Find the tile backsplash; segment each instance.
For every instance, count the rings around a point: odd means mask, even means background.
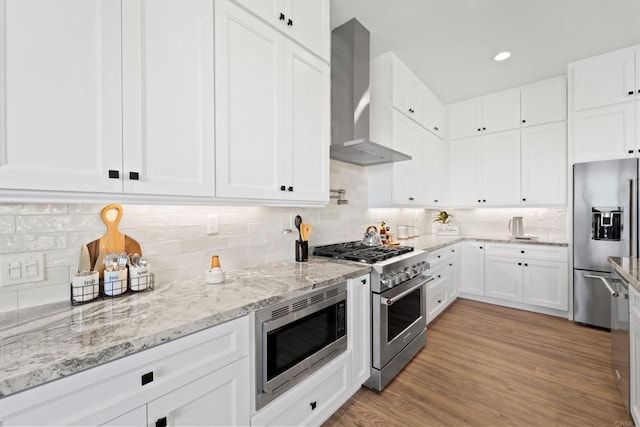
[[[179,278],[200,275],[209,267],[211,255],[219,255],[223,269],[227,270],[249,267],[270,262],[294,259],[294,243],[298,232],[289,219],[297,214],[314,227],[310,240],[310,246],[361,239],[366,227],[384,220],[390,225],[409,224],[429,233],[431,226],[431,212],[423,209],[367,209],[367,174],[364,168],[331,160],[331,189],[345,188],[349,205],[337,205],[335,198],[324,208],[145,205],[123,204],[124,213],[120,226],[121,231],[139,241],[155,275],[157,285]],[[45,281],[0,287],[0,312],[69,299],[69,284],[71,276],[77,269],[81,246],[103,236],[107,229],[99,215],[105,204],[0,204],[0,255],[30,252],[45,252]],[[207,215],[219,215],[219,234],[207,235]],[[293,232],[286,234],[281,231],[291,228]]]
[[[157,285],[180,278],[201,275],[209,267],[211,255],[219,255],[223,269],[229,270],[294,259],[294,243],[298,232],[290,221],[298,213],[315,228],[310,238],[310,246],[360,239],[367,226],[384,220],[396,233],[398,224],[414,225],[421,234],[435,233],[432,218],[438,211],[421,209],[367,209],[367,178],[365,168],[331,160],[331,189],[346,189],[347,205],[337,205],[335,198],[324,208],[145,205],[123,205],[124,214],[119,227],[123,232],[139,241],[155,275]],[[0,204],[0,256],[18,253],[45,252],[45,281],[0,287],[0,312],[69,299],[69,279],[77,269],[80,247],[102,236],[107,230],[99,216],[104,204]],[[453,221],[464,234],[505,236],[508,218],[523,215],[526,232],[552,237],[566,237],[566,209],[530,209],[493,209],[451,210]],[[219,234],[207,235],[207,215],[219,215]],[[291,228],[291,234],[282,232]]]

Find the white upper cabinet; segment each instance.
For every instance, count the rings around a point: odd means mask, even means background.
[[[34,1],[5,0],[0,5],[6,39],[1,52],[0,81],[7,82],[2,97],[0,117],[6,118],[0,149],[5,155],[0,160],[0,187],[8,189],[43,190],[95,193],[113,193],[212,197],[214,193],[213,48],[213,0],[170,0]]]
[[[521,165],[522,183],[521,196],[523,205],[566,204],[567,160],[567,146],[566,125],[565,121],[538,126],[528,127],[521,130]]]
[[[573,163],[636,157],[636,103],[619,103],[617,104],[580,111],[573,113]]]
[[[407,161],[396,162],[392,164],[393,171],[392,186],[392,200],[394,205],[419,205],[423,203],[423,164],[422,160],[423,148],[422,129],[407,118],[397,112],[394,112],[393,121],[394,132],[396,144],[394,145],[394,149],[409,155],[413,158]]]
[[[384,144],[390,138],[388,121],[391,115],[391,110],[395,109],[438,137],[443,138],[445,130],[445,110],[443,105],[406,65],[395,56],[391,51],[376,58],[372,61],[371,74],[371,121],[370,125],[372,138],[376,142]]]
[[[479,136],[449,142],[449,179],[448,204],[455,206],[477,206],[481,201],[481,160],[482,138]]]
[[[415,75],[397,58],[393,57],[392,64],[392,82],[393,91],[392,95],[393,101],[393,106],[401,112],[422,125],[424,124],[424,91],[425,89]]]
[[[445,186],[448,176],[448,144],[428,132],[423,132],[424,166],[424,202],[426,206],[437,207],[442,207],[445,203]]]
[[[542,81],[522,88],[521,93],[521,127],[527,127],[547,123],[562,121],[566,121],[567,115],[567,79],[565,75],[551,79]]]
[[[213,0],[129,0],[123,3],[123,154],[124,192],[129,193],[188,196],[214,196],[214,165],[213,36]]]
[[[482,132],[491,133],[512,129],[516,129],[520,127],[520,90],[512,90],[510,91],[500,92],[482,97]]]
[[[235,0],[262,18],[268,23],[316,54],[326,61],[330,61],[330,31],[329,0]]]
[[[635,99],[640,93],[640,82],[636,78],[639,47],[636,46],[608,53],[580,61],[569,65],[569,74],[572,81],[573,97],[573,110],[576,111],[603,106]]]
[[[122,192],[122,180],[109,178],[109,170],[121,172],[122,160],[121,3],[117,0],[53,0],[45,1],[23,0],[0,0],[0,130],[0,189],[17,189],[98,192]]]
[[[281,200],[294,200],[328,202],[329,146],[329,66],[297,46],[272,27],[229,1],[216,1],[216,193],[217,197]]]
[[[454,139],[518,128],[520,127],[520,93],[519,90],[500,92],[482,97],[448,105],[448,113],[449,117],[448,124],[450,138]]]
[[[515,130],[482,136],[482,181],[482,205],[517,205],[520,200],[520,130]]]
[[[449,138],[454,139],[470,137],[476,135],[480,135],[482,128],[482,103],[479,98],[460,102],[448,105],[448,120]]]

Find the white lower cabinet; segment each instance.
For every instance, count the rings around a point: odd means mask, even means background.
[[[635,425],[639,425],[640,421],[640,293],[631,284],[629,287],[629,304],[630,314],[629,318],[630,344],[630,353],[629,357],[630,373],[630,411]]]
[[[461,269],[459,289],[461,293],[477,295],[484,295],[485,291],[485,265],[484,242],[474,241],[465,241],[461,243]]]
[[[519,245],[488,243],[485,258],[485,291],[484,296],[496,299],[522,303],[564,311],[568,309],[568,270],[566,249],[552,246]]]
[[[351,382],[353,391],[357,391],[366,380],[370,377],[371,365],[371,297],[370,277],[368,274],[357,278],[348,280],[347,289],[350,308],[347,313],[348,319],[347,325],[349,348],[352,352],[352,375]]]
[[[351,389],[350,371],[352,352],[348,350],[319,370],[306,380],[290,390],[284,395],[261,410],[251,419],[251,426],[296,426],[319,425],[331,416],[352,394]]]
[[[436,318],[448,306],[458,297],[458,262],[459,244],[454,244],[444,248],[432,251],[427,254],[427,261],[430,267],[424,272],[435,279],[428,284],[426,302],[427,324]]]
[[[250,419],[249,364],[249,321],[247,316],[217,326],[40,386],[0,399],[0,425],[191,425],[247,425]]]

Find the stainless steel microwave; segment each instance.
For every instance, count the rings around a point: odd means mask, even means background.
[[[346,283],[335,285],[313,291],[301,296],[255,312],[256,396],[256,409],[260,409],[297,383],[346,350],[347,346],[347,327],[346,304],[347,300]]]

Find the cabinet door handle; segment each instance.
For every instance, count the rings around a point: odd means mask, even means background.
[[[316,409],[317,403],[318,402],[314,401],[310,403],[311,409],[314,410]]]
[[[154,373],[155,372],[151,371],[141,376],[141,385],[143,386],[154,381]]]
[[[280,13],[279,20],[285,20],[285,16],[284,13]]]
[[[291,186],[289,186],[288,189],[289,192],[293,192],[294,190],[295,189]]]
[[[111,179],[119,179],[119,171],[117,170],[109,170],[108,173],[108,177]]]
[[[290,19],[288,19],[287,25],[289,26],[293,26],[293,21]]]
[[[630,154],[633,154],[634,152],[634,150],[628,150],[629,155]]]
[[[157,427],[167,427],[167,418],[165,417],[158,419],[155,424],[156,426]]]
[[[409,200],[412,201],[415,199],[413,197],[409,197]]]
[[[280,190],[282,191],[286,191],[286,186],[282,185],[281,187],[280,185]]]
[[[137,172],[130,171],[129,174],[129,179],[132,180],[139,180],[139,173]]]
[[[366,279],[362,279],[361,282],[362,284],[366,284],[367,282],[367,280]]]

